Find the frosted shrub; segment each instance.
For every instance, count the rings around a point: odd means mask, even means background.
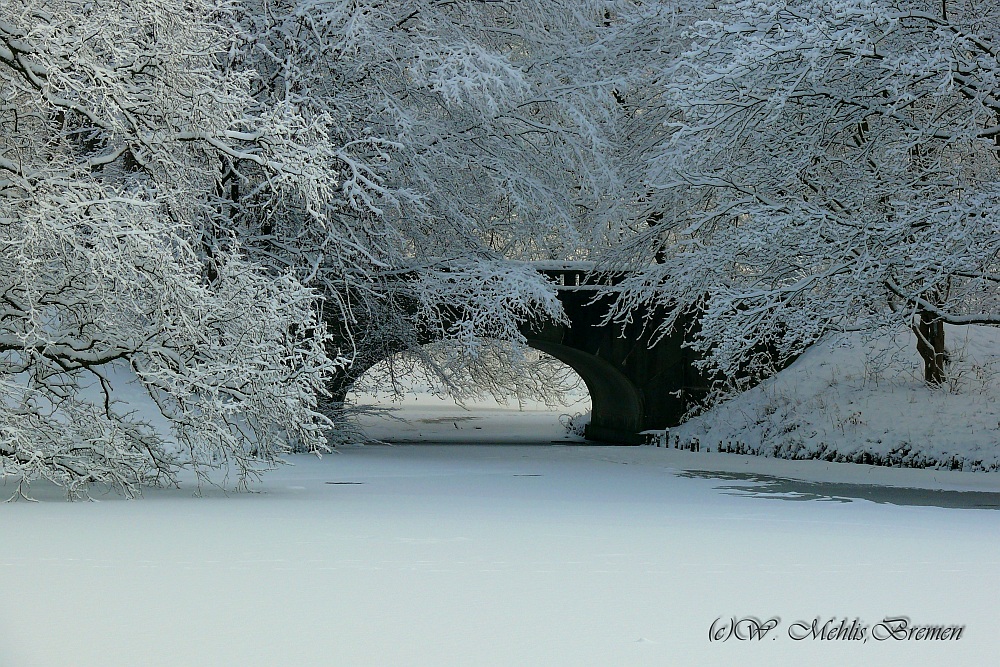
[[[576,413],[572,415],[560,415],[560,422],[568,434],[583,437],[587,426],[591,420],[592,413],[589,410],[584,413]]]

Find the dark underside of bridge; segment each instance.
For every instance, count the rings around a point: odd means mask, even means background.
[[[568,325],[544,320],[529,322],[522,326],[522,332],[530,346],[562,361],[576,371],[588,387],[592,404],[592,417],[585,433],[586,439],[613,444],[639,444],[645,440],[642,432],[677,425],[685,413],[706,395],[706,382],[693,366],[694,355],[683,346],[681,334],[666,335],[651,346],[651,336],[664,313],[633,311],[631,321],[625,325],[602,323],[614,294],[595,286],[595,281],[613,285],[621,276],[592,274],[581,269],[539,270],[553,282],[568,319]],[[408,341],[377,335],[378,340],[366,357],[358,358],[347,372],[334,377],[329,386],[331,405],[342,404],[356,379],[374,364],[410,346],[431,343],[434,337],[421,333]]]
[[[639,444],[644,441],[641,431],[666,428],[678,424],[686,411],[706,395],[706,383],[693,366],[694,355],[682,345],[682,337],[678,334],[667,336],[650,345],[656,318],[648,321],[638,312],[629,325],[601,324],[609,301],[591,302],[597,292],[590,290],[561,289],[559,295],[571,325],[537,322],[524,326],[522,330],[530,346],[557,358],[575,370],[587,385],[592,401],[592,417],[585,433],[586,439],[616,444]]]

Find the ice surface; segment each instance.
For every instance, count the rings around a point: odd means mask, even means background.
[[[1000,485],[994,475],[948,472],[951,488],[978,488],[989,493],[921,491],[863,485],[895,472],[897,486],[937,486],[945,473],[685,452],[648,447],[463,445],[349,446],[320,460],[303,455],[267,477],[255,494],[224,494],[208,488],[200,499],[191,489],[152,491],[138,501],[61,502],[59,492],[36,484],[32,492],[44,503],[8,503],[0,517],[6,537],[0,549],[2,591],[0,664],[14,667],[59,666],[509,665],[971,665],[1000,648],[995,629],[999,577]],[[958,642],[791,641],[785,633],[762,642],[709,643],[709,627],[718,617],[781,617],[780,634],[795,620],[859,618],[870,624],[892,615],[908,615],[914,622],[967,625]],[[441,409],[423,414],[425,428],[448,432],[477,422],[442,419],[471,414]],[[508,415],[506,432],[517,430],[519,415]]]
[[[568,434],[559,419],[590,410],[590,398],[584,387],[567,394],[567,405],[554,409],[537,400],[528,400],[521,403],[501,403],[488,396],[465,401],[461,404],[450,398],[431,395],[424,386],[403,383],[404,393],[400,396],[387,392],[358,393],[350,397],[359,405],[392,409],[389,413],[362,416],[359,421],[366,434],[374,440],[390,440],[395,443],[450,443],[513,444],[522,443],[583,442],[582,438]]]
[[[303,455],[265,477],[255,493],[224,493],[213,488],[148,491],[140,501],[100,496],[97,502],[62,503],[59,490],[36,483],[31,492],[41,503],[12,502],[0,516],[6,538],[1,547],[0,666],[25,667],[372,665],[482,666],[739,665],[973,665],[1000,649],[996,623],[1000,577],[1000,475],[983,473],[889,468],[640,447],[592,446],[567,437],[557,417],[586,409],[586,400],[553,413],[534,403],[522,410],[489,402],[461,406],[420,394],[407,397],[393,418],[365,417],[370,435],[397,444],[343,447],[321,459]],[[794,622],[873,623],[903,615],[916,623],[967,626],[960,641],[791,640],[786,630]],[[712,623],[747,617],[780,618],[778,629],[759,642],[709,642]],[[874,410],[877,398],[820,381],[799,385],[813,397],[836,391]],[[949,395],[941,394],[936,414],[942,429]],[[991,399],[965,399],[988,413]]]

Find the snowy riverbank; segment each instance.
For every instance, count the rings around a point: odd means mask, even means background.
[[[948,328],[948,345],[952,360],[950,381],[941,388],[929,388],[922,380],[922,368],[911,331],[903,331],[868,341],[859,335],[844,335],[815,346],[777,376],[669,432],[669,446],[698,443],[702,451],[729,451],[791,459],[814,459],[894,466],[996,471],[1000,466],[1000,328],[974,327]]]

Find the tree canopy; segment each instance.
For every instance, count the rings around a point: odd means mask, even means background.
[[[294,448],[319,451],[339,427],[344,388],[373,363],[402,350],[426,361],[446,381],[532,388],[550,369],[523,362],[521,327],[531,316],[561,317],[553,287],[524,260],[583,260],[627,272],[608,318],[626,321],[639,305],[663,306],[662,333],[678,325],[680,313],[699,313],[688,339],[711,372],[727,378],[756,378],[832,331],[912,325],[930,383],[941,383],[948,369],[943,324],[999,324],[1000,90],[997,78],[1000,19],[975,0],[640,1],[636,0],[403,0],[36,0],[0,5],[0,454],[5,475],[52,480],[74,490],[98,481],[133,493],[144,484],[176,480],[177,470],[235,465],[243,482]],[[496,370],[511,361],[517,367],[506,380]]]
[[[974,2],[804,0],[800,1],[724,3],[692,13],[679,53],[659,53],[654,65],[638,70],[632,86],[644,88],[644,145],[633,168],[640,174],[659,223],[635,235],[617,255],[620,262],[637,270],[617,308],[621,314],[638,302],[657,302],[674,309],[695,308],[702,314],[693,344],[707,355],[707,365],[731,377],[798,353],[827,332],[848,329],[876,330],[893,322],[913,323],[930,382],[942,382],[946,358],[941,324],[998,323],[997,280],[1000,239],[998,151],[1000,95],[996,76],[1000,23]]]

